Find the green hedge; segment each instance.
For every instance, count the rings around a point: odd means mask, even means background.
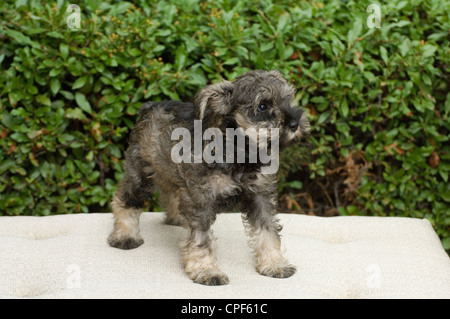
[[[123,173],[121,165],[128,135],[136,120],[136,113],[144,100],[182,99],[190,100],[199,88],[209,83],[234,77],[250,69],[278,69],[298,87],[296,102],[308,110],[312,126],[311,137],[288,149],[283,156],[281,166],[280,200],[282,211],[299,212],[320,215],[354,215],[405,216],[429,219],[442,239],[446,249],[450,249],[449,116],[450,111],[449,76],[449,2],[445,0],[384,1],[379,3],[382,13],[381,28],[369,29],[366,24],[368,5],[373,1],[277,1],[273,0],[219,1],[182,0],[166,1],[76,1],[81,9],[81,29],[72,32],[66,25],[68,1],[17,0],[0,2],[0,215],[46,215],[109,210],[108,203]],[[153,203],[148,209],[159,209]]]

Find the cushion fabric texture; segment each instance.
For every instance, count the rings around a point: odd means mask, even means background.
[[[106,242],[113,225],[113,215],[107,213],[91,214],[61,215],[45,217],[0,217],[0,298],[233,298],[450,298],[450,260],[428,220],[391,217],[337,217],[325,218],[301,215],[280,214],[282,245],[288,260],[297,267],[296,275],[286,279],[278,279],[261,276],[256,272],[254,257],[248,246],[240,213],[220,214],[212,228],[217,241],[217,257],[219,267],[230,277],[230,284],[223,286],[203,286],[192,282],[184,272],[179,246],[187,236],[187,229],[164,224],[164,213],[142,213],[140,222],[141,234],[145,242],[137,249],[125,251],[110,247]]]

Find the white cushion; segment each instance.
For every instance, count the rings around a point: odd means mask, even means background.
[[[141,234],[146,242],[137,249],[126,251],[109,247],[106,240],[112,228],[113,221],[112,214],[92,214],[62,215],[46,217],[0,217],[0,298],[30,297],[43,298],[135,298],[335,298],[450,298],[450,260],[428,220],[405,218],[358,217],[340,217],[326,218],[281,214],[282,240],[288,260],[297,266],[297,273],[289,279],[277,279],[261,276],[255,270],[253,257],[247,245],[240,214],[220,214],[213,227],[218,246],[218,265],[230,277],[230,285],[210,287],[193,283],[184,272],[178,246],[188,233],[184,228],[164,225],[164,215],[160,213],[146,213],[141,215]]]

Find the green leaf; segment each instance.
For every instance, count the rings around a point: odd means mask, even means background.
[[[129,54],[134,57],[140,56],[142,53],[142,51],[136,48],[133,48],[129,50]]]
[[[89,114],[92,114],[92,111],[90,103],[87,101],[86,97],[82,93],[78,92],[75,94],[75,98],[76,102],[80,108],[84,111]]]
[[[65,98],[68,100],[74,100],[74,96],[73,93],[72,93],[68,91],[62,90],[61,92],[60,90],[60,95],[61,93],[64,97]]]
[[[239,65],[239,60],[240,62],[239,58],[235,57],[228,59],[224,62],[224,65]]]
[[[60,49],[61,56],[64,60],[67,59],[67,58],[69,54],[69,47],[68,45],[64,43],[60,43],[59,47]]]
[[[408,1],[403,1],[399,2],[396,6],[397,11],[398,10],[402,10],[408,3]]]
[[[52,32],[48,32],[47,35],[47,36],[55,38],[63,38],[63,35],[60,33],[56,31],[50,31]]]
[[[323,123],[327,120],[330,115],[330,112],[328,111],[324,111],[326,112],[321,113],[317,122],[318,126],[319,125]]]
[[[410,49],[409,44],[410,44],[410,40],[407,38],[406,39],[402,41],[402,42],[398,47],[400,51],[400,54],[404,57],[406,56]]]
[[[363,73],[365,78],[370,82],[372,82],[376,79],[375,75],[371,72],[370,71],[366,71]]]
[[[294,52],[294,48],[291,46],[286,46],[282,56],[283,61],[284,60],[286,60],[292,56]]]
[[[300,181],[292,181],[286,184],[291,188],[299,190],[303,187],[303,183]]]
[[[61,87],[61,85],[59,79],[55,78],[53,78],[50,83],[50,87],[53,94],[54,95],[56,95],[59,91]]]
[[[447,116],[450,112],[450,92],[449,92],[446,97],[446,98],[444,106],[444,111]]]
[[[51,99],[44,95],[39,95],[37,96],[36,97],[36,101],[41,104],[48,106],[52,105],[51,104]]]
[[[32,41],[30,37],[27,36],[20,32],[13,30],[9,30],[9,29],[4,31],[6,35],[8,35],[13,43],[16,42],[23,45],[30,45],[35,48],[40,50],[40,46],[38,42],[34,41]]]
[[[94,152],[92,150],[85,156],[87,157],[85,157],[87,161],[91,162],[93,160],[94,156]]]
[[[77,108],[73,109],[74,108],[69,108],[65,110],[66,116],[65,114],[66,118],[71,119],[82,120],[86,120],[87,118],[81,109]]]
[[[428,36],[428,41],[432,40],[437,41],[438,41],[446,37],[447,35],[448,37],[448,32],[437,32],[435,33],[434,33]]]
[[[113,67],[119,66],[118,65],[118,63],[116,59],[112,58],[108,58],[106,61],[106,65]]]
[[[339,111],[344,118],[346,118],[347,117],[349,113],[349,109],[347,99],[344,97],[341,102],[340,106]]]
[[[83,76],[79,78],[74,82],[74,83],[72,87],[73,90],[78,89],[84,86],[87,80],[87,76]]]
[[[277,33],[283,33],[289,20],[289,16],[286,12],[279,17],[279,18],[277,26]]]
[[[109,15],[113,15],[111,16],[123,14],[123,13],[130,8],[131,4],[132,3],[126,2],[120,2],[112,7],[109,12]]]
[[[55,77],[61,73],[62,69],[60,68],[54,68],[50,71],[49,76],[51,77]]]
[[[26,134],[20,133],[13,133],[12,135],[11,133],[11,138],[18,142],[28,142],[30,140],[27,136]]]
[[[443,180],[447,183],[448,181],[448,174],[449,172],[444,165],[440,165],[439,168],[439,173]]]
[[[444,238],[442,241],[442,244],[445,250],[450,250],[450,237],[446,237],[448,238]]]
[[[388,58],[387,53],[386,47],[385,49],[383,46],[380,46],[380,55],[382,59],[387,66],[388,62]]]
[[[413,104],[416,109],[420,112],[424,112],[425,111],[425,107],[424,104],[423,99],[422,99],[418,97],[417,97],[413,100]]]
[[[347,40],[349,44],[351,44],[355,42],[356,38],[360,36],[362,30],[363,24],[361,20],[362,19],[356,19],[353,24],[352,28],[348,31],[347,36]]]
[[[26,6],[27,4],[27,0],[16,0],[16,1],[15,5],[16,9],[20,7],[21,6]]]
[[[437,49],[437,47],[433,45],[427,44],[425,45],[424,45],[422,49],[423,51],[423,57],[428,57],[433,56],[435,52]]]
[[[269,42],[265,43],[262,43],[260,47],[260,51],[263,52],[265,52],[273,49],[274,47],[274,46],[273,42]]]
[[[185,68],[187,63],[187,53],[183,46],[179,46],[176,52],[175,65],[175,67],[178,72]]]

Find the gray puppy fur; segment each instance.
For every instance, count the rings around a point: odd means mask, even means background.
[[[155,191],[159,191],[161,204],[165,210],[167,224],[182,225],[191,230],[181,249],[185,271],[194,282],[207,285],[223,285],[229,282],[228,276],[219,269],[216,258],[214,240],[210,228],[219,213],[236,209],[241,210],[250,245],[255,251],[257,271],[263,275],[278,278],[291,277],[297,269],[282,256],[280,236],[281,227],[277,218],[277,174],[261,174],[261,168],[265,165],[259,161],[240,163],[175,163],[171,156],[171,150],[178,141],[172,140],[172,132],[180,126],[194,132],[194,120],[201,120],[203,131],[208,128],[218,128],[226,138],[227,128],[241,128],[245,130],[252,128],[278,128],[280,149],[310,132],[309,122],[304,111],[291,105],[295,94],[295,88],[288,84],[279,71],[266,71],[254,70],[241,75],[232,82],[225,81],[205,87],[197,94],[193,104],[178,101],[146,102],[140,110],[140,118],[131,134],[124,164],[125,174],[113,198],[111,205],[115,217],[114,228],[108,239],[109,245],[122,249],[133,249],[144,243],[139,230],[139,218],[145,203]]]

